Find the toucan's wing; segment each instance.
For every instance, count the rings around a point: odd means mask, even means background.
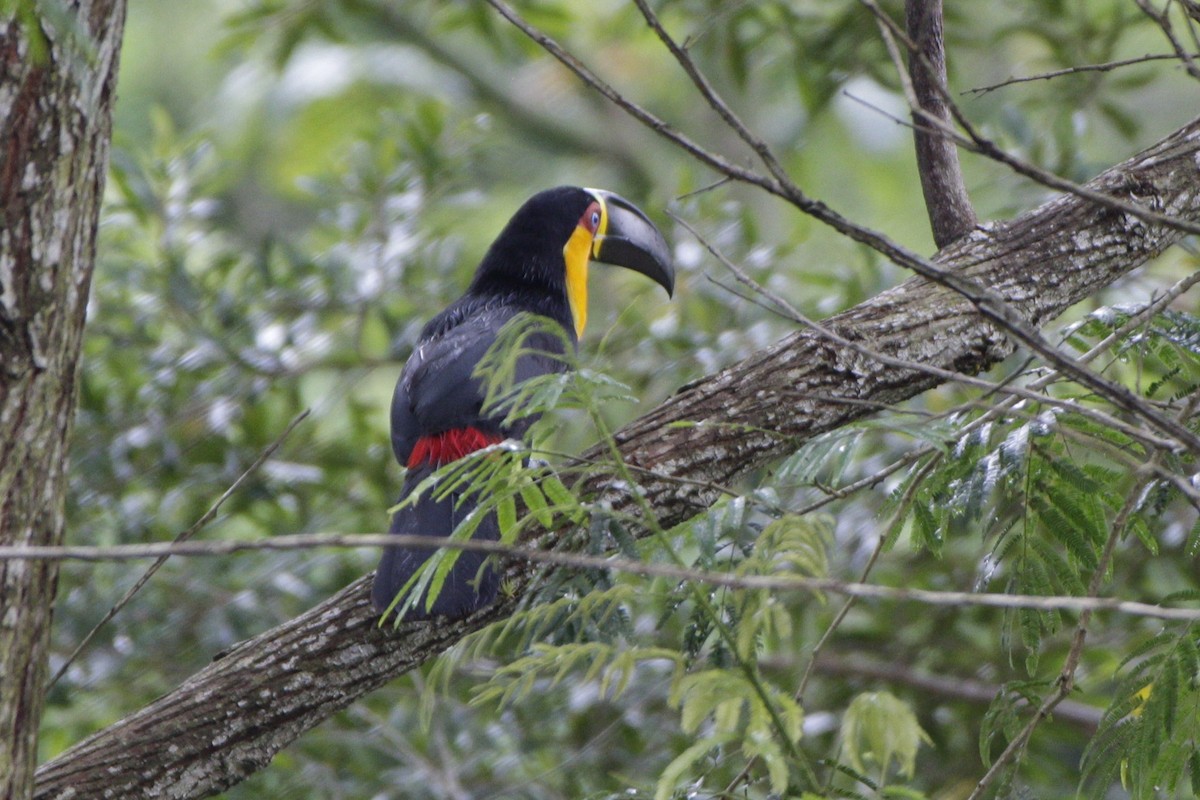
[[[486,386],[472,373],[496,339],[499,331],[518,311],[512,306],[482,307],[466,316],[456,325],[422,342],[405,365],[394,393],[391,412],[393,450],[399,462],[406,465],[416,441],[424,436],[458,428],[475,427],[506,436],[519,436],[528,423],[513,430],[503,429],[500,423],[504,415],[489,418],[482,410]],[[518,360],[514,377],[518,383],[534,376],[565,369],[563,363],[554,357],[529,354]],[[562,352],[562,342],[558,337],[539,332],[532,334],[525,345],[532,350],[553,353]]]
[[[483,400],[483,388],[472,374],[475,367],[494,341],[499,330],[512,312],[480,310],[442,333],[420,343],[404,367],[394,393],[391,412],[393,450],[399,462],[405,465],[418,438],[438,432],[478,424]]]

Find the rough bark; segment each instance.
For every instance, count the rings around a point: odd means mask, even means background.
[[[876,404],[900,402],[942,382],[936,376],[890,366],[829,341],[817,332],[797,332],[741,363],[701,381],[631,424],[616,437],[629,461],[665,476],[661,481],[644,480],[642,488],[656,509],[675,522],[710,505],[718,495],[704,481],[720,485],[793,449],[798,443],[867,415]],[[1000,294],[1023,320],[1038,326],[1144,263],[1180,238],[1179,230],[1152,224],[1074,195],[1063,195],[1012,221],[984,224],[936,255],[936,265]],[[965,374],[976,374],[1011,353],[1014,346],[998,328],[982,319],[972,304],[944,286],[918,276],[828,320],[826,325],[843,337],[889,357]],[[1086,187],[1191,221],[1200,213],[1200,120],[1195,120],[1155,146],[1089,182]],[[689,426],[670,426],[679,419],[702,423]],[[681,477],[694,481],[682,485],[670,479]]]
[[[264,766],[286,743],[372,689],[437,654],[469,632],[512,612],[511,599],[461,623],[409,623],[396,631],[377,629],[364,577],[313,610],[242,645],[160,699],[70,749],[38,771],[37,797],[194,798],[218,792]],[[884,366],[854,350],[832,344],[815,332],[799,332],[746,360],[690,386],[617,435],[625,459],[654,473],[642,483],[645,495],[667,526],[680,522],[713,503],[719,494],[703,482],[725,483],[793,449],[804,440],[868,413],[868,404],[837,402],[818,398],[894,403],[934,386],[938,380],[924,373]],[[1156,255],[1180,237],[1175,229],[1149,224],[1074,196],[1063,196],[1014,221],[982,227],[937,256],[937,262],[1003,294],[1025,320],[1039,325]],[[918,277],[828,320],[842,336],[894,357],[973,374],[1010,354],[1013,346],[966,301],[942,287]],[[1193,221],[1200,218],[1200,119],[1143,154],[1095,179],[1089,186]],[[585,488],[631,510],[633,502],[602,476],[590,479]],[[513,565],[511,576],[527,580],[527,571]]]
[[[94,256],[98,215],[107,165],[117,60],[124,19],[124,0],[83,0],[64,4],[88,36],[85,42],[44,25],[36,40],[47,44],[45,57],[35,57],[28,29],[11,17],[0,17],[0,202],[0,544],[60,544],[63,535],[66,450],[75,405],[77,364]],[[0,561],[0,798],[22,798],[32,795],[37,731],[43,705],[48,638],[58,568],[53,562]]]

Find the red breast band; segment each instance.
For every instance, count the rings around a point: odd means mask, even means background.
[[[411,469],[423,464],[439,466],[452,462],[480,449],[503,441],[503,436],[485,432],[473,427],[450,430],[419,438],[415,444],[408,460],[407,467]]]

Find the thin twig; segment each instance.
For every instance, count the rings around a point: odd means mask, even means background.
[[[980,95],[1016,84],[1053,79],[1067,75],[1091,72],[1106,72],[1125,67],[1137,65],[1158,60],[1178,60],[1179,56],[1175,54],[1146,54],[1140,57],[1093,64],[1079,65],[1032,75],[1020,77],[1012,77],[998,83],[966,90],[963,94],[975,94]]]
[[[881,601],[909,602],[940,607],[975,607],[1048,611],[1109,611],[1136,617],[1185,622],[1200,621],[1200,609],[1166,607],[1151,603],[1110,598],[941,591],[858,583],[826,578],[795,576],[740,575],[684,568],[663,564],[533,549],[485,540],[463,540],[395,534],[296,534],[249,541],[198,541],[106,546],[0,546],[0,560],[47,560],[118,561],[174,556],[217,557],[252,551],[310,550],[324,547],[355,548],[396,546],[457,549],[492,553],[529,562],[584,569],[601,569],[643,576],[695,581],[719,587],[831,593]]]
[[[1139,8],[1159,26],[1177,56],[1183,63],[1186,70],[1191,77],[1200,80],[1200,69],[1175,35],[1169,14],[1170,0],[1166,4],[1161,12],[1154,8],[1148,0],[1134,0]]]
[[[489,4],[503,17],[562,64],[584,82],[642,124],[672,142],[700,162],[720,173],[736,180],[760,187],[774,195],[780,196],[780,189],[776,181],[735,164],[703,147],[672,127],[666,122],[634,102],[630,101],[549,36],[524,19],[512,6],[502,0],[486,0]]]
[[[678,44],[667,32],[656,15],[645,0],[633,0],[648,24],[682,68],[706,102],[739,137],[756,153],[771,175],[779,182],[785,184],[790,183],[789,176],[766,142],[754,133],[736,114],[720,96],[697,67],[686,50]]]
[[[675,200],[681,201],[712,191],[731,182],[732,178],[724,176],[706,185],[677,196]]]
[[[791,512],[800,516],[817,510],[839,499],[843,499],[865,488],[873,487],[894,473],[916,462],[921,458],[937,450],[931,447],[912,451],[874,473],[845,486],[836,488],[829,488],[823,491],[825,496]]]
[[[215,518],[220,508],[270,456],[274,454],[299,423],[310,414],[310,409],[305,409],[293,419],[280,435],[266,448],[258,456],[193,525],[176,536],[174,542],[178,544],[188,540]],[[74,649],[47,684],[47,691],[55,685],[102,628],[122,610],[168,559],[172,553],[163,553],[93,627]]]

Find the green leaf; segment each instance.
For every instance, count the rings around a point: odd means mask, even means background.
[[[578,521],[576,512],[582,512],[582,508],[575,497],[556,475],[549,473],[542,479],[541,488],[545,495],[554,505],[557,511],[570,517],[575,521]]]
[[[682,782],[684,774],[697,762],[709,752],[734,740],[734,735],[726,734],[702,738],[687,748],[672,760],[663,771],[659,779],[655,795],[655,800],[669,800],[678,784]]]
[[[912,508],[914,516],[914,532],[918,543],[935,555],[940,554],[943,541],[939,531],[939,526],[937,520],[927,504],[918,501],[913,504]]]
[[[894,768],[904,777],[912,777],[915,767],[915,758],[920,745],[932,743],[928,735],[920,726],[910,707],[887,691],[860,693],[851,702],[844,715],[841,730],[842,745],[851,765],[860,772],[868,773],[867,763],[875,764],[875,770],[886,774]]]
[[[541,526],[548,528],[553,526],[553,516],[545,497],[538,485],[532,481],[522,481],[520,488],[520,494],[527,507]]]
[[[514,529],[516,525],[517,519],[515,500],[510,496],[505,496],[499,500],[496,510],[498,525],[502,538],[506,538],[506,534]]]

